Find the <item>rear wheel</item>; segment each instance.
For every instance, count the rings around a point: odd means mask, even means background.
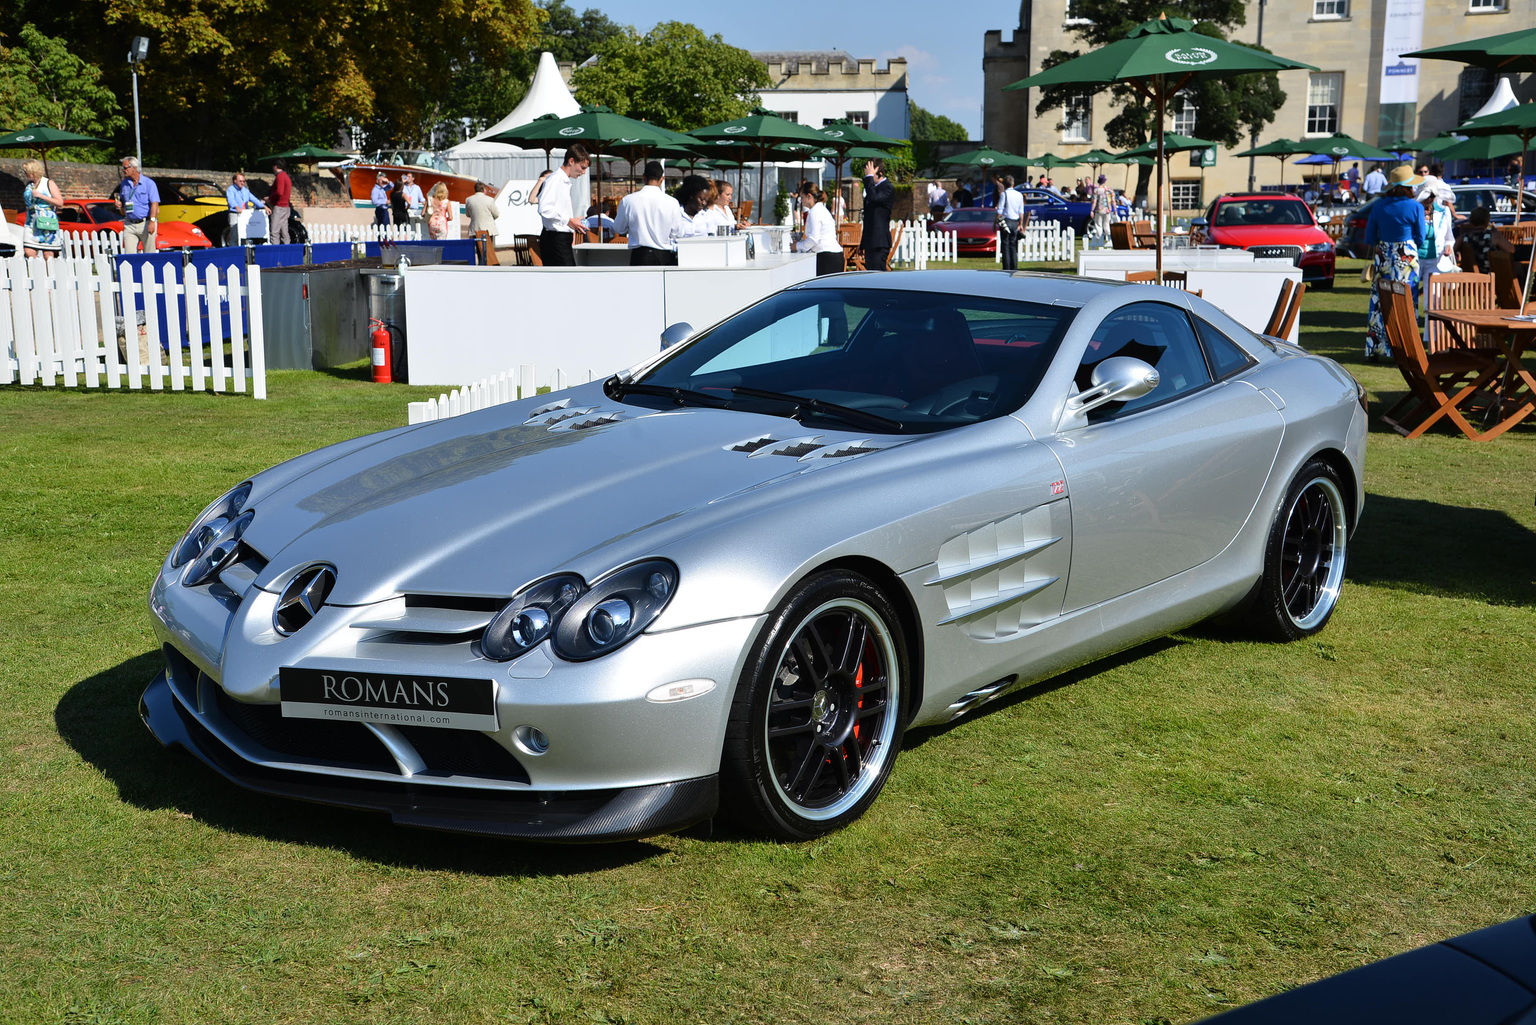
[[[721,811],[747,828],[782,840],[806,840],[830,833],[857,819],[878,796],[896,759],[904,726],[908,665],[898,617],[888,598],[867,579],[850,573],[826,572],[806,579],[778,606],[755,643],[735,696],[721,765],[725,792]]]
[[[1338,474],[1328,463],[1313,459],[1294,479],[1272,527],[1267,545],[1263,573],[1246,616],[1248,625],[1257,635],[1286,642],[1311,635],[1322,629],[1338,603],[1345,571],[1348,534],[1348,515]]]

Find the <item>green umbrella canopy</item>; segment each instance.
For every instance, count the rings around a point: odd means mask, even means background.
[[[953,155],[940,161],[941,164],[970,166],[988,169],[995,167],[1029,167],[1028,158],[987,147],[982,148]]]
[[[826,145],[846,147],[889,148],[904,145],[903,141],[886,137],[855,124],[846,118],[832,121],[819,129],[819,133],[830,140]]]
[[[1478,39],[1467,40],[1403,54],[1402,57],[1441,59],[1472,65],[1492,70],[1516,73],[1536,70],[1536,29],[1525,29]]]
[[[1059,167],[1078,167],[1084,162],[1079,158],[1062,158],[1050,153],[1046,153],[1040,156],[1027,158],[1026,167],[1040,167],[1049,170]]]
[[[727,140],[741,142],[764,151],[783,142],[802,142],[817,145],[828,145],[828,137],[811,128],[783,118],[763,108],[757,108],[747,116],[693,130],[688,134],[703,141]]]
[[[1396,160],[1395,154],[1386,150],[1369,145],[1343,133],[1336,133],[1328,137],[1309,140],[1309,148],[1304,152],[1331,157],[1336,162],[1348,159],[1375,160]]]
[[[24,129],[0,135],[0,148],[36,149],[42,153],[45,175],[47,171],[47,150],[54,147],[87,144],[110,144],[109,140],[79,134],[40,124],[34,124]]]
[[[1082,163],[1094,165],[1117,162],[1117,155],[1101,149],[1095,148],[1083,154],[1079,154],[1075,159]]]
[[[654,146],[680,141],[680,133],[615,113],[607,106],[584,106],[579,113],[563,117],[542,117],[488,137],[485,141],[563,145],[576,142],[600,147],[610,143]]]
[[[1218,147],[1219,143],[1172,133],[1164,133],[1162,150],[1165,156],[1172,153]],[[1121,153],[1121,157],[1143,156],[1155,158],[1158,152],[1157,142],[1153,140]]]
[[[348,155],[309,143],[306,143],[289,150],[271,154],[258,158],[258,162],[267,162],[274,161],[279,159],[304,163],[311,163],[323,160],[344,160]]]
[[[1287,138],[1283,138],[1231,155],[1235,158],[1266,156],[1283,157],[1300,154],[1309,154],[1314,152],[1310,144],[1294,141]]]
[[[1525,148],[1525,142],[1519,135],[1507,134],[1494,135],[1490,134],[1471,137],[1436,152],[1437,159],[1442,161],[1459,160],[1490,161],[1521,154]]]

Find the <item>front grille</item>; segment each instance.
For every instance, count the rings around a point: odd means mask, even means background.
[[[1288,259],[1294,262],[1299,259],[1303,251],[1301,247],[1293,245],[1266,245],[1249,247],[1249,251],[1256,258],[1269,258]]]
[[[377,738],[360,723],[334,722],[284,717],[278,704],[251,704],[235,700],[220,687],[213,685],[218,709],[228,723],[258,745],[275,754],[307,763],[392,772],[398,772],[398,766]]]
[[[396,730],[408,740],[427,765],[430,772],[445,775],[469,776],[529,783],[532,779],[514,756],[493,739],[480,731],[410,726],[398,726]]]

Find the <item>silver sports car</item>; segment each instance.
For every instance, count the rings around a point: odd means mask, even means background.
[[[619,840],[673,831],[720,813],[765,836],[803,840],[843,827],[869,809],[891,771],[907,728],[946,722],[1022,686],[1223,612],[1276,641],[1321,630],[1340,598],[1347,542],[1361,509],[1366,420],[1362,389],[1335,363],[1246,330],[1216,308],[1178,289],[1042,275],[952,271],[832,276],[786,289],[694,337],[677,324],[657,357],[599,383],[329,446],[256,475],[208,506],[167,556],[149,599],[167,665],[145,691],[140,709],[152,733],[251,790],[388,813],[400,824],[544,840]]]

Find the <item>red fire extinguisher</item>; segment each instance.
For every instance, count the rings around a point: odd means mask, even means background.
[[[391,342],[389,330],[383,322],[376,318],[370,318],[370,322],[375,327],[371,334],[371,348],[372,380],[376,383],[390,383],[392,378]]]

